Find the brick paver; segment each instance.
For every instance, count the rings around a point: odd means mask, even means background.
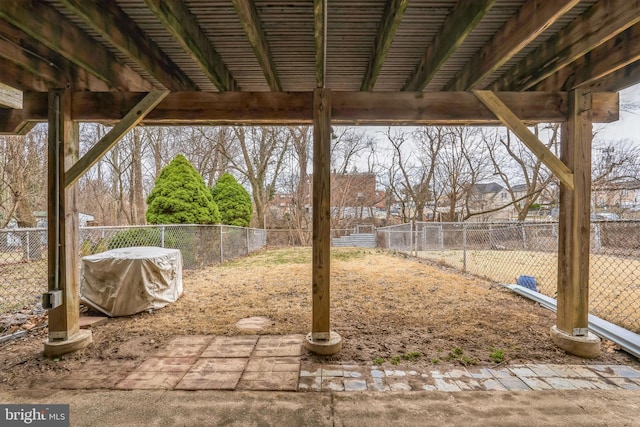
[[[394,367],[347,364],[325,364],[301,360],[303,335],[269,336],[247,335],[234,337],[192,336],[175,337],[137,367],[131,366],[124,372],[109,374],[104,370],[87,368],[86,372],[75,372],[57,382],[56,388],[176,389],[187,390],[257,390],[318,392],[323,391],[341,392],[358,391],[411,391],[422,390],[452,392],[466,391],[553,390],[599,389],[606,390],[640,390],[640,370],[632,366],[610,365],[556,365],[530,364],[508,365],[492,368],[461,367],[449,370],[405,370]]]

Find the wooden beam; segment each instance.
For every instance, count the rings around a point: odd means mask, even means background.
[[[478,52],[444,89],[448,91],[464,91],[469,90],[480,84],[493,73],[501,67],[573,7],[581,0],[562,0],[558,1],[538,0],[528,0],[518,11]]]
[[[25,134],[25,128],[28,132],[37,122],[35,121],[29,121],[25,116],[25,111],[21,109],[8,109],[0,108],[0,135],[16,135]]]
[[[314,0],[314,27],[315,49],[316,86],[316,87],[321,88],[325,86],[326,70],[326,60],[327,14],[327,0]]]
[[[0,17],[19,28],[31,37],[104,81],[111,87],[127,91],[147,91],[152,89],[152,85],[129,67],[119,62],[105,47],[98,43],[67,18],[58,12],[55,8],[40,0],[0,2]]]
[[[416,67],[403,86],[402,91],[422,91],[432,79],[441,67],[466,38],[483,17],[491,8],[496,0],[460,0],[445,20],[440,30],[429,45]]]
[[[530,89],[535,85],[576,60],[603,43],[640,21],[640,0],[600,0],[577,19],[564,28],[516,65],[490,86],[493,91],[518,91]]]
[[[387,0],[380,25],[375,39],[373,49],[365,76],[361,85],[360,91],[370,91],[374,88],[376,81],[394,37],[399,26],[408,4],[408,0]]]
[[[24,91],[39,91],[46,92],[53,87],[68,87],[73,91],[91,90],[96,91],[110,91],[109,85],[88,72],[84,69],[77,66],[67,59],[43,45],[26,33],[5,21],[0,19],[0,56],[2,64],[0,68],[1,81]]]
[[[148,7],[160,20],[167,29],[220,91],[231,91],[240,90],[238,85],[219,54],[215,49],[198,23],[195,17],[189,10],[183,0],[164,1],[160,0],[144,0]]]
[[[313,155],[313,175],[312,214],[313,218],[312,233],[312,336],[313,340],[330,340],[330,250],[331,196],[330,187],[331,115],[331,91],[326,89],[315,89],[313,97],[313,130],[314,134]]]
[[[579,87],[592,85],[598,80],[640,59],[640,23],[629,28],[591,51],[535,86],[534,90],[569,90]]]
[[[603,90],[617,92],[640,83],[640,61],[637,61],[624,67],[615,72],[608,75],[593,83],[589,88],[594,92]]]
[[[0,108],[22,109],[23,103],[23,95],[21,91],[10,86],[0,83]]]
[[[573,190],[573,178],[571,170],[546,147],[508,107],[493,93],[489,91],[473,91],[474,95],[507,127],[516,134],[523,143],[559,178],[560,182],[568,188]]]
[[[198,90],[194,82],[178,68],[174,62],[161,50],[117,4],[114,0],[62,0],[63,5],[81,18],[96,32],[120,51],[143,68],[161,84],[172,91],[189,91]]]
[[[218,93],[196,92],[172,92],[142,120],[142,124],[155,125],[224,124],[255,124],[308,125],[312,123],[312,92],[238,92]],[[471,92],[408,93],[362,92],[333,92],[332,97],[332,122],[336,124],[405,125],[493,125],[501,123]],[[502,102],[524,122],[531,124],[538,123],[563,122],[567,120],[567,94],[563,92],[506,92],[498,94]],[[119,121],[145,94],[112,92],[103,93],[87,92],[75,92],[73,96],[73,120],[85,122],[113,123]],[[619,95],[615,93],[593,93],[593,112],[594,122],[610,122],[619,118]],[[47,121],[47,94],[26,92],[24,96],[24,109],[21,114],[22,121]],[[8,120],[9,110],[0,110],[0,124]],[[13,129],[0,128],[6,132]]]
[[[62,304],[48,311],[49,341],[68,340],[79,331],[79,259],[78,236],[77,186],[64,190],[65,167],[76,160],[79,150],[78,124],[71,121],[71,93],[63,90],[52,90],[49,95],[49,120],[48,191],[48,285],[49,291],[62,290]]]
[[[261,66],[267,83],[272,91],[283,91],[276,68],[271,55],[270,50],[253,0],[232,0],[238,16],[239,17],[249,41],[252,47],[257,59]]]
[[[108,151],[130,130],[142,121],[147,114],[151,111],[168,95],[169,91],[156,90],[149,93],[128,113],[81,158],[70,167],[66,172],[64,186],[69,187],[73,184],[96,163],[100,160],[104,154]]]
[[[478,98],[469,92],[438,92],[430,93],[402,92],[334,92],[332,98],[333,109],[332,120],[333,124],[386,125],[493,125],[501,123],[491,111],[487,110]],[[567,121],[567,93],[557,92],[505,92],[498,94],[502,102],[524,122],[528,124],[559,122]],[[619,120],[619,96],[615,93],[596,93],[594,97],[594,122],[609,122]]]
[[[592,127],[590,118],[591,112],[591,97],[589,92],[578,90],[569,93],[569,108],[572,113],[567,123],[563,125],[561,132],[561,158],[573,171],[574,183],[573,190],[561,183],[560,188],[558,272],[558,291],[557,328],[571,335],[583,335],[588,325],[589,256],[590,246],[590,204],[591,182],[591,151]]]

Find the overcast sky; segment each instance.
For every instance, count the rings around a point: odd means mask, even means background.
[[[594,125],[594,128],[599,131],[600,138],[613,140],[630,139],[636,142],[640,146],[640,108],[633,111],[620,111],[620,120],[609,124],[599,125],[601,124]],[[621,105],[632,103],[636,104],[640,107],[640,85],[637,85],[620,92],[620,101]]]

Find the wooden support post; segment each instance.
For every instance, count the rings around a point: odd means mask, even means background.
[[[312,201],[313,205],[312,266],[312,332],[307,336],[306,345],[309,350],[321,354],[334,354],[341,350],[341,337],[330,330],[330,204],[330,170],[331,116],[331,91],[327,89],[315,89],[313,99],[314,146],[313,153],[313,192]]]
[[[77,206],[77,189],[75,185],[65,190],[65,170],[77,160],[79,147],[78,124],[71,121],[71,94],[64,90],[53,90],[49,93],[48,184],[48,285],[50,295],[60,295],[60,304],[49,310],[48,316],[49,328],[49,341],[45,343],[45,356],[56,356],[85,347],[91,343],[91,331],[79,329],[79,255],[78,240],[79,230]]]
[[[568,105],[569,111],[568,122],[563,125],[561,135],[561,159],[573,172],[573,190],[561,182],[560,189],[558,267],[558,278],[557,325],[552,328],[552,337],[555,343],[568,352],[584,357],[598,357],[600,353],[600,340],[588,332],[588,300],[589,278],[591,170],[592,115],[591,110],[591,93],[583,90],[570,91]]]
[[[329,339],[330,327],[330,179],[331,91],[326,89],[316,89],[314,93],[313,104],[314,140],[313,151],[313,200],[312,271],[313,300],[312,329],[313,338],[323,340]]]

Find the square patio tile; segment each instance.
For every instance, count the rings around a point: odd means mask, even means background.
[[[175,387],[175,389],[186,390],[233,390],[237,385],[242,374],[241,370],[237,372],[207,371],[199,371],[197,372],[188,372]]]
[[[260,336],[252,354],[253,357],[267,357],[290,356],[300,356],[302,353],[302,339],[295,336]]]
[[[176,336],[170,339],[165,345],[177,346],[180,345],[200,345],[204,346],[210,343],[214,336],[206,335],[183,335],[181,336]]]
[[[321,391],[321,378],[318,376],[308,376],[306,377],[300,377],[299,381],[298,390],[301,391]]]
[[[296,357],[254,357],[249,360],[245,370],[247,372],[253,372],[257,371],[262,372],[295,372],[297,375],[300,371],[300,360]]]
[[[187,372],[198,359],[194,357],[150,357],[143,362],[135,371],[140,372]]]
[[[200,356],[203,357],[230,358],[241,357],[249,357],[253,350],[258,339],[258,336],[237,336],[233,337],[216,337]]]
[[[299,379],[298,372],[244,372],[236,388],[239,390],[258,390],[281,391],[296,391],[298,387],[298,383]]]
[[[248,359],[244,358],[199,358],[193,365],[189,371],[190,373],[199,372],[243,372],[247,365]]]
[[[132,372],[123,380],[117,384],[116,388],[121,389],[172,389],[181,380],[184,375],[184,372]]]

